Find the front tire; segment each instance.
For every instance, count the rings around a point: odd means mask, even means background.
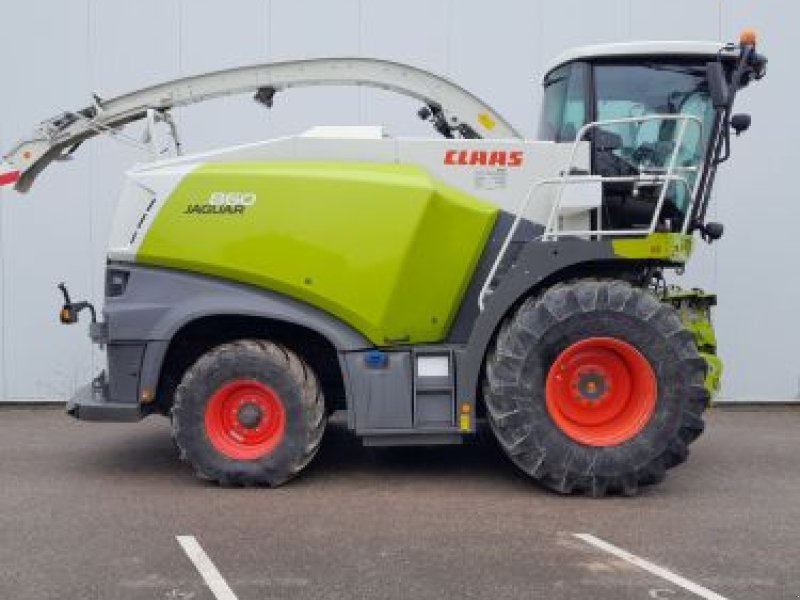
[[[489,422],[502,448],[517,466],[547,487],[561,493],[583,492],[597,497],[609,493],[635,494],[640,486],[662,481],[666,470],[686,460],[688,445],[704,430],[702,415],[710,397],[704,385],[706,365],[697,350],[692,333],[685,328],[675,310],[646,291],[621,281],[583,280],[554,286],[540,296],[529,298],[504,322],[486,360],[483,394]]]
[[[229,485],[280,485],[301,471],[311,460],[319,449],[326,422],[323,395],[316,377],[310,367],[295,354],[283,347],[264,340],[242,340],[219,346],[207,352],[186,372],[177,390],[172,416],[173,435],[182,459],[190,463],[200,477]]]

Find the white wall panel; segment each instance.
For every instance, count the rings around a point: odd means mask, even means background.
[[[360,55],[403,62],[449,76],[448,41],[455,34],[451,17],[453,0],[434,2],[422,0],[409,0],[402,2],[391,0],[371,0],[362,3],[360,30]],[[415,100],[395,94],[365,88],[360,94],[361,112],[361,121],[365,124],[385,125],[393,135],[429,135],[432,127],[415,115],[421,104]]]
[[[540,7],[538,25],[540,29],[540,44],[537,55],[541,62],[541,69],[546,68],[553,59],[564,50],[576,46],[601,43],[625,41],[629,38],[630,22],[630,0],[608,0],[589,2],[582,0],[539,0]]]
[[[271,60],[285,60],[331,56],[356,56],[360,55],[361,15],[362,9],[360,0],[340,0],[336,2],[327,2],[316,0],[272,0],[268,36],[269,56]],[[360,124],[361,100],[358,90],[353,88],[297,88],[277,95],[271,117],[273,135],[285,135],[303,130],[318,124],[347,125]]]
[[[269,18],[270,2],[262,0],[237,0],[234,10],[231,4],[217,0],[182,0],[180,6],[180,48],[179,61],[181,74],[189,75],[206,71],[268,61],[267,33]],[[252,100],[252,96],[236,96],[180,110],[179,122],[185,150],[189,152],[235,143],[260,140],[270,136],[269,112]]]
[[[536,132],[541,94],[542,62],[538,55],[541,36],[539,3],[510,0],[497,0],[491,3],[473,2],[454,2],[451,12],[451,27],[449,61],[453,79],[486,101],[509,120],[523,134],[533,136]],[[494,34],[480,35],[481,31],[494,32]]]
[[[752,129],[734,142],[731,163],[722,166],[715,195],[720,217],[727,227],[726,238],[719,245],[719,269],[718,286],[721,304],[718,317],[720,343],[729,368],[725,380],[726,389],[733,395],[752,398],[767,396],[783,398],[797,397],[800,380],[800,283],[795,275],[800,246],[797,228],[800,218],[800,203],[795,185],[790,180],[800,160],[796,139],[800,130],[796,118],[798,93],[796,37],[800,5],[790,2],[751,3],[740,0],[723,2],[723,29],[732,33],[754,26],[761,34],[761,49],[770,57],[768,76],[763,82],[742,94],[736,110],[752,113]]]
[[[5,398],[61,396],[90,375],[90,351],[83,328],[60,328],[55,325],[60,304],[55,284],[63,278],[69,280],[77,293],[90,294],[90,224],[92,220],[89,201],[88,156],[68,166],[58,165],[42,177],[39,185],[26,197],[7,190],[2,197],[2,228],[3,346],[4,362],[2,392]],[[13,6],[13,26],[6,26],[0,40],[0,51],[4,57],[2,93],[0,97],[0,113],[3,117],[4,149],[14,139],[30,130],[37,121],[56,112],[60,107],[87,103],[89,85],[87,32],[88,6],[86,2],[49,3],[45,12],[40,3],[21,3]]]
[[[4,57],[4,80],[0,103],[0,142],[4,148],[42,118],[86,104],[91,90],[108,96],[171,77],[258,61],[327,56],[375,56],[419,65],[443,73],[488,101],[526,134],[535,134],[543,70],[559,52],[573,45],[641,39],[733,39],[744,26],[758,27],[771,62],[768,80],[743,94],[738,108],[753,111],[753,130],[735,143],[733,159],[720,170],[713,212],[726,226],[726,237],[711,249],[702,244],[682,281],[718,289],[721,301],[716,313],[722,353],[726,362],[725,395],[731,397],[796,397],[800,375],[796,308],[800,303],[800,286],[793,275],[792,262],[800,253],[800,237],[794,233],[800,207],[787,177],[800,158],[793,137],[798,128],[791,118],[798,91],[794,70],[793,28],[800,16],[800,5],[790,1],[755,3],[745,0],[595,0],[496,0],[490,3],[476,0],[238,0],[232,3],[215,0],[44,0],[7,6],[0,48]],[[93,355],[83,324],[68,329],[55,323],[59,301],[54,284],[66,278],[76,296],[101,298],[105,240],[124,170],[139,158],[137,152],[108,139],[97,139],[79,150],[71,165],[53,165],[26,197],[4,190],[0,198],[0,398],[63,397],[100,367],[101,355]],[[247,97],[226,99],[180,111],[178,116],[187,149],[194,150],[296,132],[317,124],[385,124],[396,134],[428,135],[431,129],[414,116],[419,103],[384,92],[329,88],[294,90],[277,96],[273,111],[264,110]]]
[[[716,40],[723,34],[719,31],[720,20],[720,6],[723,0],[671,0],[667,2],[660,0],[630,0],[630,29],[629,34],[632,39],[673,40],[677,39]]]

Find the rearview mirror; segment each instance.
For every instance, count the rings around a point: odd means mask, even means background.
[[[744,113],[739,113],[732,116],[730,120],[730,125],[733,130],[737,136],[744,132],[748,130],[751,124],[751,115]]]
[[[715,108],[726,108],[728,104],[729,94],[729,90],[724,69],[720,61],[713,61],[706,63],[706,74],[710,97]]]

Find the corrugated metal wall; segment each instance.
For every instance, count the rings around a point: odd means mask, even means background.
[[[703,249],[686,280],[719,290],[718,329],[727,370],[723,395],[734,398],[791,398],[798,394],[797,310],[799,297],[794,265],[800,244],[795,233],[800,212],[800,198],[789,181],[798,160],[796,106],[798,85],[789,68],[797,59],[793,28],[800,19],[800,5],[791,1],[754,3],[741,0],[494,0],[490,2],[461,0],[33,0],[5,4],[0,49],[3,64],[0,100],[0,146],[6,148],[41,118],[88,104],[89,91],[112,95],[178,75],[267,60],[336,55],[376,56],[413,63],[447,75],[488,100],[524,132],[533,135],[540,102],[539,80],[548,61],[572,45],[639,39],[735,39],[742,27],[758,27],[771,62],[768,80],[743,96],[738,108],[753,112],[753,130],[735,144],[733,160],[722,169],[716,191],[716,217],[726,224],[726,238],[711,250]],[[72,164],[53,166],[26,197],[5,190],[0,197],[0,312],[0,399],[61,398],[90,377],[102,362],[91,349],[83,325],[67,328],[57,325],[57,281],[67,280],[75,296],[101,299],[105,240],[124,168],[136,160],[136,151],[104,138],[81,148]],[[385,93],[350,89],[306,89],[279,96],[270,114],[246,98],[232,98],[183,110],[178,117],[189,151],[295,132],[315,124],[387,124],[395,134],[430,134],[427,126],[415,120],[415,103]]]

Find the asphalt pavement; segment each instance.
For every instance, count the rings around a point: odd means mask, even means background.
[[[300,478],[277,490],[224,488],[197,480],[189,468],[178,460],[165,418],[151,418],[137,424],[76,423],[57,408],[0,408],[0,599],[301,599],[389,598],[564,599],[795,599],[800,597],[800,410],[787,407],[771,410],[711,409],[706,434],[694,445],[688,463],[671,471],[666,481],[633,498],[562,497],[541,489],[516,472],[485,433],[470,444],[454,447],[386,449],[364,449],[337,418],[329,427],[319,456]],[[185,551],[175,536],[192,536],[233,596],[222,596],[207,585],[208,574]],[[586,539],[611,545],[624,554],[616,554]]]

